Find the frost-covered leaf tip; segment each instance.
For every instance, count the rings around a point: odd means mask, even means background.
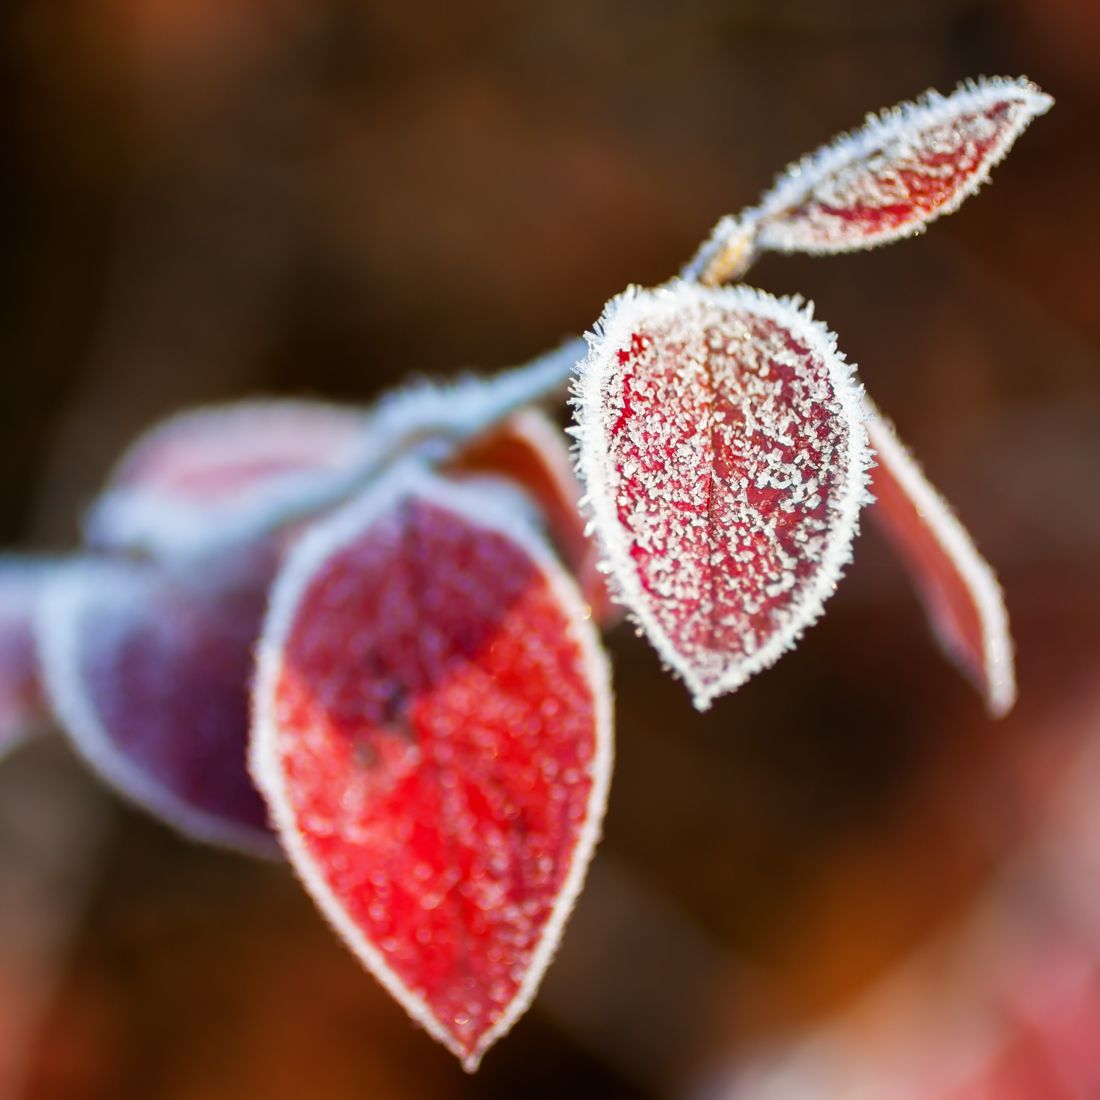
[[[787,251],[837,251],[869,247],[916,232],[940,215],[950,213],[980,186],[1032,119],[1048,110],[1053,100],[1025,79],[993,78],[966,83],[946,97],[931,90],[915,103],[903,104],[870,118],[863,128],[838,139],[789,168],[759,205],[757,247]]]
[[[580,504],[583,490],[576,475],[564,432],[559,426],[538,410],[526,409],[474,440],[458,454],[448,468],[451,473],[480,472],[505,476],[533,499],[552,543],[577,584],[598,626],[609,627],[618,621],[622,610],[609,596],[606,577],[598,568],[598,546],[588,535]]]
[[[0,757],[25,739],[48,727],[50,719],[40,680],[34,633],[34,623],[39,605],[60,566],[56,563],[4,554],[0,559]]]
[[[411,1015],[473,1071],[486,1049],[510,1028],[531,1000],[556,947],[596,843],[606,799],[612,755],[608,670],[578,590],[527,524],[499,510],[497,495],[478,484],[454,485],[404,466],[310,532],[293,551],[275,589],[262,641],[254,707],[252,771],[270,803],[281,838],[304,885],[354,953]]]
[[[917,233],[937,217],[952,212],[984,182],[1031,120],[1047,111],[1054,100],[1026,79],[994,78],[966,82],[947,97],[931,90],[914,103],[904,103],[869,118],[862,128],[839,137],[789,167],[755,207],[721,221],[685,273],[715,284],[743,274],[758,250],[829,253],[868,248]]]
[[[277,558],[274,546],[262,544],[198,563],[167,567],[124,559],[75,561],[62,569],[41,601],[37,626],[42,673],[53,709],[75,747],[94,771],[129,800],[192,839],[262,856],[276,856],[279,849],[267,825],[266,807],[247,774],[247,747],[252,656]]]
[[[775,660],[818,615],[847,561],[865,491],[868,456],[859,389],[831,334],[801,305],[746,288],[713,289],[678,281],[657,290],[631,290],[608,304],[576,383],[580,470],[592,515],[617,592],[667,664],[685,680],[700,710]]]

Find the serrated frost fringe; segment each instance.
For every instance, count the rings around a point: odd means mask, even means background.
[[[859,511],[868,500],[867,478],[871,457],[863,424],[862,389],[855,380],[854,369],[837,349],[834,335],[813,318],[813,306],[799,298],[780,299],[744,286],[714,290],[678,280],[649,292],[632,286],[610,302],[588,339],[591,348],[574,381],[572,401],[578,425],[576,452],[578,472],[587,490],[583,504],[602,545],[603,567],[612,579],[613,596],[626,606],[634,623],[648,636],[663,663],[682,678],[702,711],[718,696],[734,690],[760,670],[773,664],[817,618],[851,557],[851,544],[858,527]],[[613,481],[607,460],[608,415],[602,392],[608,359],[625,343],[639,323],[699,303],[720,303],[724,308],[758,315],[793,333],[823,360],[847,428],[847,451],[843,468],[844,490],[836,506],[836,520],[815,577],[791,612],[785,628],[714,682],[704,682],[676,648],[650,609],[630,554],[631,535],[622,527],[611,491]]]
[[[96,501],[85,520],[85,535],[92,546],[140,550],[164,561],[189,559],[257,536],[341,503],[407,450],[438,462],[447,459],[463,442],[492,426],[511,412],[542,400],[567,386],[574,365],[587,351],[583,341],[573,340],[525,364],[487,379],[472,374],[447,383],[415,382],[384,397],[372,411],[356,412],[321,402],[282,400],[249,401],[190,410],[152,428],[125,452],[109,481],[107,491]],[[228,500],[195,502],[137,479],[131,485],[126,478],[155,447],[193,437],[232,442],[238,432],[284,428],[298,417],[330,417],[347,432],[346,446],[322,467],[282,472]]]

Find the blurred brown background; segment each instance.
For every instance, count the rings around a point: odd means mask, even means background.
[[[615,633],[619,758],[603,848],[539,1001],[472,1080],[419,1032],[341,948],[285,870],[191,847],[111,800],[50,742],[28,747],[0,771],[0,927],[13,960],[0,1007],[0,1048],[19,1100],[204,1100],[693,1095],[718,1065],[786,1027],[814,1022],[858,993],[926,937],[958,920],[1032,829],[1078,749],[1100,736],[1100,520],[1094,503],[1100,464],[1100,221],[1094,213],[1100,166],[1100,7],[1092,0],[614,0],[605,4],[307,0],[5,0],[0,16],[4,292],[0,300],[0,544],[63,549],[76,538],[76,519],[121,448],[145,425],[183,406],[265,391],[367,401],[406,374],[514,364],[594,322],[605,300],[630,282],[657,283],[675,272],[718,216],[748,204],[786,162],[880,107],[979,73],[1027,74],[1058,99],[977,198],[921,239],[833,260],[768,257],[749,276],[766,290],[807,295],[1000,572],[1018,636],[1022,704],[996,727],[934,649],[901,571],[872,531],[862,535],[847,582],[798,651],[703,718],[628,629]]]

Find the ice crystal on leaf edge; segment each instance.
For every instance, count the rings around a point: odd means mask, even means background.
[[[855,369],[837,348],[835,336],[813,316],[813,306],[798,297],[781,298],[744,286],[714,289],[676,280],[652,291],[632,287],[609,303],[589,338],[589,356],[577,366],[572,398],[576,417],[577,465],[586,493],[583,503],[603,549],[602,567],[611,577],[614,597],[624,604],[631,618],[646,633],[664,663],[686,683],[699,710],[706,710],[715,698],[735,690],[757,672],[773,664],[819,616],[851,556],[851,543],[858,529],[860,508],[871,500],[867,487],[871,457],[865,429],[862,387],[856,382]],[[679,650],[652,611],[631,557],[631,539],[618,517],[606,444],[610,411],[602,390],[608,363],[630,340],[640,323],[669,316],[679,309],[710,305],[763,318],[797,338],[824,366],[848,433],[841,475],[843,485],[824,550],[812,580],[780,629],[745,660],[731,664],[717,680],[702,679],[689,656]]]

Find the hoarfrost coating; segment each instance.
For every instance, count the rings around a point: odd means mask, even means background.
[[[700,709],[775,661],[817,617],[849,558],[860,506],[865,502],[869,458],[859,389],[829,330],[813,320],[810,307],[745,288],[712,289],[678,281],[653,291],[631,290],[608,305],[577,379],[578,462],[593,520],[618,594],[668,665],[684,679]]]

